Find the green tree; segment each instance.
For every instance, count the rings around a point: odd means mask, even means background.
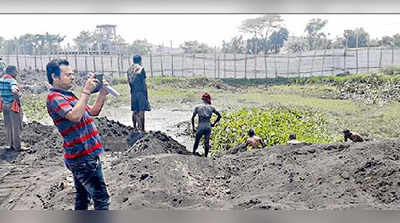
[[[4,41],[4,46],[3,50],[4,54],[14,54],[16,51],[18,45],[18,41],[17,38],[13,38],[15,39],[9,39]]]
[[[344,40],[343,45],[345,45],[346,47],[346,43],[347,41],[347,47],[350,48],[362,47],[366,47],[368,46],[369,38],[369,34],[362,28],[357,28],[353,30],[344,30],[343,38],[344,37],[343,42]]]
[[[386,47],[391,46],[395,45],[394,44],[394,38],[389,36],[383,36],[378,42],[379,45],[382,46]]]
[[[393,43],[395,47],[400,47],[400,34],[396,33],[398,34],[393,35]]]
[[[303,52],[307,50],[307,40],[303,37],[294,36],[290,36],[286,42],[285,43],[283,49],[284,47],[284,50],[290,53],[299,53]]]
[[[128,48],[128,52],[131,54],[148,55],[151,50],[152,46],[152,44],[150,43],[145,39],[141,40],[136,40],[131,44],[129,44]]]
[[[326,38],[326,34],[325,33],[321,31],[326,25],[328,22],[327,20],[323,20],[319,18],[314,18],[309,21],[305,28],[307,43],[308,41],[308,49],[311,50],[320,49],[326,47],[321,43],[324,43]]]
[[[274,14],[269,14],[271,15],[266,15],[259,17],[247,19],[243,21],[241,26],[239,28],[241,32],[249,34],[256,38],[267,40],[272,31],[278,30],[281,27],[283,20],[280,15]]]
[[[275,31],[270,35],[269,40],[271,50],[275,51],[273,52],[275,53],[279,53],[280,50],[283,46],[285,42],[288,38],[289,32],[287,29],[282,27],[277,31]]]
[[[180,46],[184,51],[186,53],[209,53],[213,52],[213,49],[206,44],[204,43],[200,43],[196,40],[194,41],[186,41],[182,44]]]
[[[271,48],[269,42],[271,33],[278,32],[282,28],[282,24],[283,20],[280,15],[275,14],[265,15],[260,17],[252,18],[244,20],[239,28],[240,32],[251,35],[251,38],[247,40],[247,47],[246,52],[257,53],[260,51],[268,52]],[[261,45],[261,50],[260,48]]]
[[[50,34],[47,32],[43,35],[39,35],[39,40],[43,41],[45,43],[43,44],[42,44],[45,51],[50,52],[55,52],[61,48],[61,44],[64,40],[66,36],[63,36],[59,34]]]
[[[225,53],[245,53],[246,49],[244,40],[242,35],[241,35],[233,37],[230,41],[227,42],[223,41],[222,46],[222,52]]]
[[[86,51],[90,49],[94,46],[96,42],[96,38],[93,32],[87,31],[81,31],[77,37],[72,40],[74,41],[76,48],[80,51]]]
[[[0,54],[4,54],[4,49],[5,39],[4,38],[0,36]]]
[[[345,41],[344,37],[337,36],[332,43],[331,48],[337,49],[341,49],[345,47]]]

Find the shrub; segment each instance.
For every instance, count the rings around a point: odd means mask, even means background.
[[[223,117],[218,125],[213,129],[212,138],[211,154],[225,150],[244,143],[247,137],[247,132],[250,128],[254,129],[257,135],[264,139],[267,146],[272,146],[278,144],[286,144],[290,133],[296,133],[297,139],[303,141],[311,143],[328,143],[334,140],[334,136],[330,134],[327,129],[327,122],[324,116],[320,113],[315,111],[307,110],[302,111],[284,107],[275,107],[277,108],[257,109],[248,110],[244,108],[235,112],[227,113],[222,113]]]

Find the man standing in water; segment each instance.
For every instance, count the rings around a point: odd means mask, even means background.
[[[199,117],[199,121],[198,128],[196,134],[195,141],[193,149],[193,154],[196,155],[200,156],[200,154],[196,152],[197,149],[201,138],[204,136],[204,143],[205,157],[207,157],[209,152],[210,147],[209,143],[211,132],[211,128],[213,127],[220,121],[221,117],[220,113],[211,105],[211,99],[210,94],[206,93],[201,96],[203,97],[202,98],[203,104],[198,106],[194,109],[193,115],[191,120],[192,122],[192,127],[194,132],[195,130],[195,125],[194,123],[196,115],[200,116]],[[213,113],[217,115],[217,117],[216,121],[212,124],[211,123],[211,117]]]
[[[131,105],[132,117],[133,127],[137,130],[144,132],[145,130],[145,111],[150,111],[151,109],[148,99],[147,87],[146,82],[146,73],[142,65],[142,59],[139,55],[133,56],[133,63],[127,72],[127,75],[130,88],[131,100]]]

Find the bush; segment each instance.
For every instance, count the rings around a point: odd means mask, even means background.
[[[39,121],[48,116],[46,101],[41,98],[36,96],[37,95],[25,95],[21,100],[21,104],[24,115],[31,121],[36,120],[34,121]]]
[[[243,109],[230,113],[222,113],[222,118],[219,124],[213,129],[212,138],[211,154],[231,148],[245,142],[247,137],[247,132],[250,128],[254,129],[257,135],[264,139],[267,146],[272,146],[278,144],[286,144],[290,133],[296,133],[297,139],[303,141],[311,143],[328,143],[334,141],[334,137],[327,131],[327,122],[324,116],[320,113],[315,111],[307,110],[302,111],[284,107],[277,107],[266,109],[253,109],[251,110]]]
[[[387,75],[393,75],[400,74],[400,66],[391,66],[387,67],[381,70],[381,72]]]
[[[118,78],[113,78],[111,82],[111,85],[125,84],[129,84],[128,83],[127,77],[122,77]]]

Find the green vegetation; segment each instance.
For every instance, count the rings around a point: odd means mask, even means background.
[[[24,95],[21,100],[21,103],[24,115],[29,119],[27,120],[34,120],[39,121],[48,116],[48,114],[46,104],[46,97],[47,95],[42,94],[40,95]]]
[[[161,108],[190,110],[197,104],[201,102],[200,95],[204,92],[208,92],[212,95],[213,104],[228,117],[236,112],[243,112],[243,107],[249,110],[256,109],[264,109],[269,116],[273,113],[268,109],[296,108],[295,110],[301,112],[313,111],[318,114],[322,114],[325,121],[324,127],[328,133],[327,137],[335,141],[337,136],[345,127],[355,131],[370,139],[397,138],[400,133],[400,88],[400,75],[392,74],[376,73],[374,74],[362,74],[339,77],[322,77],[283,79],[252,79],[248,80],[234,79],[211,80],[204,78],[159,77],[155,78],[148,78],[147,82],[149,90],[149,99],[153,109]],[[29,121],[48,119],[46,104],[47,93],[38,95],[24,95],[22,99],[22,106]],[[105,111],[118,109],[122,106],[130,106],[130,100],[129,87],[125,78],[113,79],[114,88],[121,93],[121,97],[108,99],[104,107]],[[96,97],[92,95],[90,103],[93,104]],[[80,90],[74,90],[78,96]],[[246,135],[246,130],[242,130],[243,134]]]
[[[264,139],[267,146],[279,144],[286,144],[290,133],[295,133],[298,139],[312,143],[328,143],[337,140],[339,136],[328,131],[326,119],[323,114],[312,110],[300,110],[291,108],[274,106],[276,108],[258,109],[255,108],[250,110],[244,108],[240,110],[228,113],[223,113],[221,121],[213,130],[212,139],[212,153],[234,147],[245,142],[247,137],[247,132],[250,128],[254,129],[257,135]]]

